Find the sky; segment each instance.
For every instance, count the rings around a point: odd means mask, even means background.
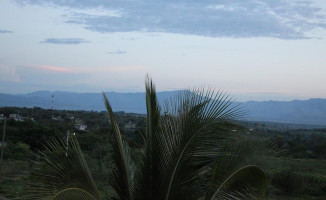
[[[0,93],[17,94],[43,90],[54,91],[93,92],[111,91],[122,92],[143,92],[145,76],[149,74],[153,79],[159,91],[186,89],[201,86],[212,87],[229,93],[239,100],[284,100],[318,98],[326,98],[326,1],[316,0],[230,0],[226,1],[216,0],[180,0],[176,1],[166,0],[119,1],[113,0],[0,0]]]

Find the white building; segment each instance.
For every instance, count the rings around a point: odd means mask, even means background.
[[[11,114],[10,113],[9,118],[16,120],[14,121],[24,121],[24,119],[21,115],[17,114]]]
[[[136,124],[129,121],[127,124],[126,123],[124,127],[127,129],[135,129],[136,128]]]
[[[4,114],[0,114],[0,120],[4,120],[5,118]]]
[[[60,116],[52,116],[52,120],[61,121],[63,121],[63,118]]]
[[[87,129],[87,125],[81,124],[75,124],[75,128],[79,130],[85,131]]]

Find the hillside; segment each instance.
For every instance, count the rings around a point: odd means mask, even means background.
[[[288,123],[305,124],[326,125],[326,99],[310,99],[308,100],[280,101],[250,101],[241,103],[243,107],[248,113],[244,119],[254,121],[264,121]],[[88,110],[101,111],[105,109],[104,107],[102,94],[98,93],[86,93],[58,92],[39,91],[31,93],[15,95],[5,94],[0,94],[0,107],[8,106],[31,107],[51,108],[51,96],[54,95],[54,109],[63,110]],[[128,93],[106,92],[107,95],[115,111],[122,111],[134,113],[146,113],[145,102],[145,93]],[[168,92],[158,92],[158,98],[161,103],[178,93],[178,91],[170,91]]]

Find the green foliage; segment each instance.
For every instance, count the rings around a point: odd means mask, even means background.
[[[33,167],[32,163],[29,160],[25,159],[23,160],[4,160],[3,163],[1,170],[0,187],[0,196],[5,196],[9,198],[9,199],[13,199],[19,197],[21,197],[22,193],[26,188],[26,186],[19,177],[21,176],[23,171],[26,171]]]
[[[296,172],[293,170],[287,170],[277,175],[272,179],[273,183],[276,187],[278,194],[288,196],[318,196],[325,196],[326,194],[326,176],[321,175],[317,173],[304,173]]]
[[[111,131],[109,135],[109,140],[112,147],[111,156],[111,167],[108,180],[112,190],[111,197],[123,200],[139,199],[143,200],[150,199],[196,199],[206,197],[210,199],[250,199],[254,197],[261,197],[265,196],[266,180],[265,174],[258,166],[248,165],[234,165],[241,162],[233,162],[234,157],[241,156],[240,152],[228,147],[237,137],[230,132],[233,128],[240,128],[229,122],[242,114],[240,108],[232,106],[232,102],[225,94],[208,90],[199,89],[191,91],[185,91],[162,107],[158,103],[154,86],[151,80],[147,78],[146,85],[146,96],[147,114],[145,131],[140,134],[140,138],[136,153],[132,153],[132,149],[121,134],[119,126],[110,104],[104,94],[104,100],[108,112]],[[27,175],[26,184],[28,188],[25,198],[30,199],[48,198],[59,199],[97,199],[101,198],[82,152],[75,136],[66,137],[48,140],[45,146],[45,152],[39,152],[36,170]],[[222,166],[227,165],[233,169],[221,174],[213,166],[217,163]],[[218,180],[210,177],[219,173]],[[215,183],[210,185],[210,180]]]
[[[13,146],[11,154],[12,158],[17,159],[25,159],[29,157],[30,157],[31,152],[30,150],[30,146],[27,144],[20,142],[18,142]]]
[[[209,199],[230,199],[234,200],[239,199],[249,199],[260,198],[260,199],[265,197],[266,183],[265,174],[259,167],[255,166],[246,166],[239,169],[226,179],[218,188],[215,192]]]
[[[26,180],[25,184],[28,185],[24,198],[33,199],[49,198],[54,199],[61,199],[64,197],[72,197],[72,191],[75,191],[77,196],[88,194],[87,197],[93,197],[87,199],[99,199],[100,196],[92,176],[77,141],[76,137],[72,135],[71,137],[66,139],[63,137],[57,139],[53,138],[47,141],[45,152],[39,152],[35,170],[26,175]]]
[[[214,163],[208,165],[206,173],[200,175],[196,182],[205,184],[198,184],[202,191],[207,191],[206,198],[213,194],[221,183],[243,166],[255,165],[261,167],[267,176],[266,180],[268,185],[267,196],[276,199],[321,199],[325,196],[326,158],[325,147],[326,141],[326,129],[317,128],[313,129],[308,126],[276,123],[237,121],[237,123],[245,126],[247,128],[236,127],[233,123],[229,125],[223,120],[223,129],[219,128],[222,123],[218,123],[217,129],[211,132],[219,133],[221,137],[225,142],[216,144],[220,149],[219,156],[213,156]],[[116,166],[112,161],[113,149],[108,133],[111,129],[109,125],[107,113],[101,112],[72,111],[58,110],[49,110],[38,108],[16,108],[2,107],[0,112],[5,114],[18,113],[29,118],[34,118],[34,121],[27,119],[23,122],[18,122],[12,119],[7,121],[6,139],[7,145],[4,151],[4,158],[0,183],[0,196],[7,196],[11,198],[20,197],[26,188],[26,184],[19,179],[22,171],[31,171],[39,167],[38,162],[43,163],[42,158],[34,164],[28,159],[34,159],[31,153],[40,150],[47,155],[50,155],[43,147],[44,141],[64,133],[68,130],[75,132],[87,163],[102,200],[111,197],[118,197],[116,192],[108,183],[108,176]],[[144,165],[143,170],[147,171],[151,158],[142,164],[146,145],[145,141],[146,125],[150,122],[142,115],[119,112],[113,114],[120,130],[122,140],[129,146],[129,153],[134,165],[135,171],[141,170],[139,166]],[[72,116],[78,118],[87,124],[89,130],[83,131],[77,131],[73,126],[73,122],[69,117]],[[279,158],[264,140],[274,136],[271,143],[282,149],[283,158]],[[168,113],[165,104],[160,109],[160,118],[165,119],[171,117],[173,112]],[[130,121],[136,124],[136,129],[125,129],[124,125]],[[194,193],[183,194],[184,199],[191,199]],[[61,117],[63,121],[52,120],[52,115]],[[175,172],[187,174],[188,170],[181,170]],[[152,184],[153,177],[149,176],[148,185]],[[151,187],[147,187],[147,195],[152,195],[150,191]],[[229,130],[237,129],[236,135],[234,131],[231,136]],[[169,105],[174,104],[177,98],[170,101]],[[3,130],[3,123],[0,123],[0,130]],[[137,190],[141,187],[136,186]]]

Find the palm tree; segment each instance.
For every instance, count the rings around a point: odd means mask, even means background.
[[[247,199],[260,198],[264,196],[266,187],[265,174],[260,168],[254,165],[240,165],[246,154],[245,148],[238,148],[232,143],[237,137],[229,131],[235,127],[231,120],[235,119],[242,114],[241,109],[233,104],[229,97],[223,93],[212,90],[197,89],[190,91],[183,91],[176,97],[167,102],[162,106],[158,104],[154,83],[147,77],[146,84],[146,106],[147,110],[146,129],[142,132],[139,147],[140,153],[135,154],[122,137],[111,106],[105,94],[103,93],[105,105],[107,109],[112,130],[109,135],[112,148],[112,162],[113,166],[108,179],[109,183],[112,188],[112,199],[131,200],[144,200],[151,199],[165,200],[204,199],[208,200],[219,199]],[[46,153],[39,152],[36,172],[31,173],[27,181],[27,192],[23,198],[30,199],[101,199],[100,195],[75,136],[71,136],[68,142],[68,138],[57,138],[47,141],[46,148]]]

